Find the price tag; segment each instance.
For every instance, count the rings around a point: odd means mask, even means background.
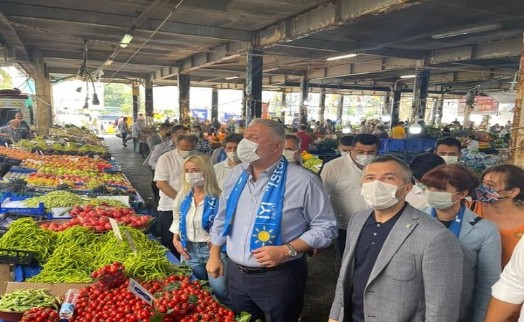
[[[151,306],[153,306],[153,302],[154,298],[152,294],[151,294],[140,284],[135,280],[131,278],[130,277],[129,282],[128,290],[134,294],[142,300],[147,303]]]
[[[123,241],[123,238],[117,222],[115,219],[111,218],[109,218],[109,221],[112,227],[112,229],[116,237],[121,241]]]

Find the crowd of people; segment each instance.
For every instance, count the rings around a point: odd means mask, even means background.
[[[378,155],[379,137],[370,133],[342,137],[339,141],[340,156],[326,163],[318,175],[302,167],[299,152],[309,149],[312,143],[305,124],[292,134],[278,121],[254,119],[243,134],[230,133],[223,138],[221,147],[212,150],[203,135],[208,129],[204,127],[165,124],[147,141],[150,152],[145,161],[153,171],[152,187],[158,192],[158,209],[162,243],[191,267],[196,278],[208,279],[218,299],[238,313],[245,311],[264,321],[297,321],[301,313],[307,276],[306,254],[313,255],[333,244],[340,273],[328,321],[501,321],[500,316],[517,319],[524,296],[524,274],[521,266],[523,246],[517,246],[524,231],[524,169],[504,163],[487,169],[479,177],[460,163],[463,144],[454,137],[445,137],[437,141],[434,151],[416,156],[409,164],[391,155]]]

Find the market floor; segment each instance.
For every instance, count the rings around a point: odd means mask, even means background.
[[[335,254],[332,248],[330,248],[321,252],[317,255],[308,259],[309,274],[304,306],[301,322],[312,322],[327,321],[338,275],[335,260]],[[133,145],[132,140],[128,142],[127,147],[123,147],[121,139],[115,136],[106,136],[105,140],[113,157],[119,162],[125,174],[145,201],[152,201],[151,180],[152,180],[150,168],[142,164],[144,160],[141,156],[133,152]]]

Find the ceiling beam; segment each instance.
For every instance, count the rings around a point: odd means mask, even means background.
[[[256,45],[264,48],[282,42],[288,42],[340,25],[368,16],[377,15],[406,8],[406,7],[419,4],[425,1],[415,0],[392,0],[370,1],[366,0],[344,1],[333,1],[325,2],[318,6],[301,14],[281,20],[257,32],[255,36]]]
[[[375,1],[362,0],[350,1],[342,1],[338,0],[324,3],[299,15],[284,19],[258,31],[254,34],[252,45],[256,47],[269,47],[281,42],[287,42],[327,29],[367,16],[381,14],[390,11],[399,10],[412,5],[419,4],[425,0],[387,0]],[[239,43],[226,43],[210,49],[209,52],[197,54],[191,56],[178,62],[181,72],[187,72],[191,70],[209,66],[215,63],[244,53],[251,47],[246,41]]]
[[[14,27],[10,24],[8,20],[2,11],[0,11],[0,33],[7,43],[8,47],[10,47],[14,49],[15,58],[22,67],[24,69],[31,75],[33,70],[33,65],[31,61],[27,50],[22,42],[19,37]]]
[[[492,59],[521,56],[520,55],[522,43],[522,38],[513,38],[515,39],[510,39],[494,41],[487,43],[482,43],[466,46],[431,51],[429,55],[429,63],[433,65],[445,63],[462,61],[486,59]]]
[[[77,23],[83,23],[98,26],[119,27],[124,29],[123,33],[129,29],[130,27],[139,23],[140,27],[135,29],[138,31],[153,32],[161,25],[162,21],[155,19],[148,19],[146,20],[128,16],[121,16],[92,11],[82,11],[55,7],[55,8],[39,6],[23,5],[13,2],[6,7],[5,14],[11,18],[21,17],[22,18],[30,17],[34,19],[40,19],[49,21]],[[251,39],[251,32],[227,28],[213,27],[193,24],[172,22],[166,21],[158,31],[159,32],[184,35],[222,40],[247,41]]]
[[[153,74],[150,75],[150,79],[153,81],[157,81],[162,80],[176,76],[179,72],[179,68],[170,66],[156,70]]]

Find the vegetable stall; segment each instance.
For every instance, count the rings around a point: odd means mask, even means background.
[[[148,233],[154,218],[144,213],[142,198],[137,193],[116,162],[112,160],[104,144],[89,134],[74,127],[53,131],[54,137],[48,139],[22,140],[13,146],[0,146],[0,235],[0,320],[5,321],[57,321],[61,318],[71,321],[249,321],[248,315],[237,316],[215,299],[205,281],[193,280],[190,267],[179,263],[170,252]]]

